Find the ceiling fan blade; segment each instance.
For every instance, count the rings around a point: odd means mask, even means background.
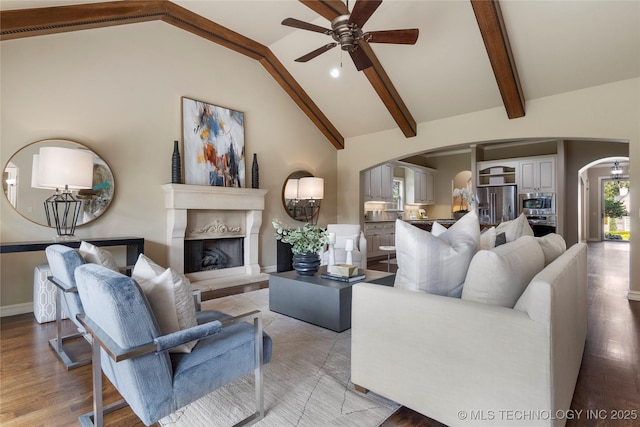
[[[352,59],[358,71],[361,71],[372,66],[373,65],[371,61],[363,50],[359,46],[357,48],[349,52]]]
[[[415,44],[417,41],[419,33],[419,29],[403,29],[401,30],[373,31],[364,34],[364,40],[370,43],[381,43],[404,44]]]
[[[321,47],[307,54],[300,57],[295,60],[297,62],[306,62],[333,48],[333,47],[337,46],[337,43],[332,42]]]
[[[354,24],[361,29],[371,16],[380,5],[382,2],[382,0],[356,0],[353,10],[350,17],[349,22]]]
[[[289,26],[295,28],[322,33],[328,35],[332,33],[332,30],[321,27],[313,24],[298,20],[294,18],[285,18],[281,23],[282,25]]]

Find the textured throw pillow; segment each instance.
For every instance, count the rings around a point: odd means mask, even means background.
[[[90,243],[82,241],[79,248],[79,252],[85,260],[87,262],[101,265],[114,271],[119,272],[119,267],[118,267],[112,254],[107,250],[105,250]]]
[[[496,246],[496,230],[494,226],[490,228],[486,228],[482,230],[480,237],[480,249],[490,249]]]
[[[496,227],[496,233],[505,232],[507,242],[512,242],[523,236],[534,236],[533,230],[529,224],[527,219],[525,215],[521,214],[518,218],[510,221],[503,222]]]
[[[444,232],[437,236],[401,220],[396,220],[396,255],[398,267],[394,286],[411,290],[422,291],[433,294],[459,297],[462,291],[462,286],[469,263],[480,246],[480,234],[479,223],[476,213],[473,211],[467,214]]]
[[[504,244],[507,243],[505,232],[500,232],[502,233],[497,234],[495,239],[495,243],[494,247],[496,247]]]
[[[160,331],[163,335],[192,327],[197,325],[195,308],[189,280],[183,275],[170,268],[166,269],[158,265],[141,253],[133,269],[132,278],[138,282],[149,302],[159,327]],[[198,341],[194,341],[175,348],[169,352],[178,353],[189,353]]]
[[[490,250],[481,250],[473,258],[468,269],[462,292],[462,299],[512,308],[520,297],[533,277],[544,268],[544,255],[535,238],[530,236],[524,236],[514,242],[510,242]]]
[[[562,236],[555,233],[551,233],[544,236],[536,238],[544,254],[545,262],[545,266],[552,262],[566,251],[566,243]]]

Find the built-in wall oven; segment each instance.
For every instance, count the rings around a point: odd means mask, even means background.
[[[520,212],[525,214],[533,230],[535,236],[542,236],[556,232],[556,224],[555,193],[521,193],[519,196],[519,204]]]

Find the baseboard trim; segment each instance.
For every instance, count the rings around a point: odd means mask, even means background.
[[[629,290],[627,294],[627,298],[630,300],[635,301],[640,301],[640,291],[637,291]]]
[[[29,302],[27,303],[17,304],[5,306],[0,306],[0,317],[4,317],[18,315],[20,314],[33,313],[33,302]]]

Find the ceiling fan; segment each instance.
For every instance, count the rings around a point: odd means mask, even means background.
[[[326,28],[292,18],[288,18],[282,21],[282,25],[330,35],[335,41],[327,44],[296,59],[295,62],[306,62],[335,47],[339,44],[342,50],[349,53],[358,71],[363,70],[372,66],[372,62],[360,45],[362,43],[415,44],[419,33],[419,29],[407,29],[364,32],[362,28],[367,21],[380,5],[383,0],[356,0],[352,12],[348,14],[340,15],[331,21],[331,29]]]

